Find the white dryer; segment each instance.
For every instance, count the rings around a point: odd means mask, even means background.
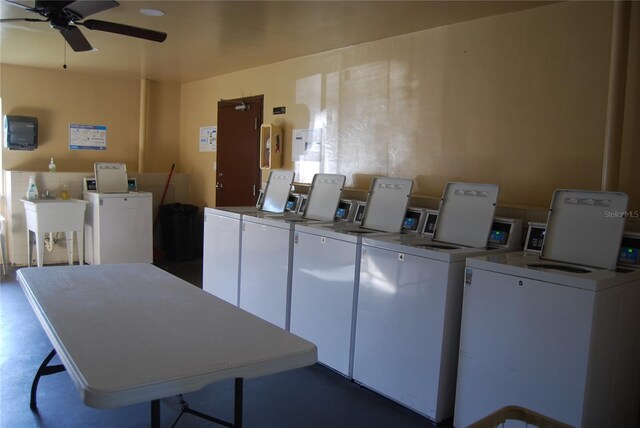
[[[372,182],[366,204],[355,204],[359,207],[365,207],[361,224],[355,223],[295,225],[290,331],[316,344],[318,348],[318,361],[348,377],[352,376],[353,345],[360,262],[361,241],[363,236],[380,233],[396,233],[400,231],[413,184],[412,180],[377,176]]]
[[[637,426],[640,397],[640,310],[640,270],[615,266],[620,254],[627,200],[623,193],[559,190],[554,193],[541,254],[491,255],[468,259],[466,270],[454,426],[466,426],[506,406],[519,406],[565,424],[580,427],[610,427]],[[638,246],[636,241],[622,248],[637,262]]]
[[[241,236],[241,222],[242,216],[267,210],[271,212],[283,212],[287,203],[294,177],[294,173],[290,171],[272,170],[264,190],[256,206],[236,207],[204,208],[203,280],[203,289],[208,292],[224,300],[237,306],[239,298],[239,287]]]
[[[265,213],[250,214],[242,216],[240,286],[239,307],[285,329],[289,328],[291,285],[291,269],[293,257],[293,233],[295,224],[302,223],[333,222],[346,176],[337,174],[316,174],[313,178],[303,215],[292,212],[276,215]]]
[[[520,245],[522,221],[504,220],[496,223],[493,218],[499,189],[494,185],[466,183],[449,183],[445,188],[435,231],[435,240],[428,234],[399,234],[363,238],[357,311],[353,379],[358,382],[410,408],[434,421],[439,422],[453,415],[465,259],[470,256],[510,251],[509,245]],[[488,240],[499,241],[500,247],[487,247]]]

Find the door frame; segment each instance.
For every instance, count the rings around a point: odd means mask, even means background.
[[[253,204],[257,201],[262,182],[262,173],[260,167],[259,151],[260,139],[260,128],[263,122],[264,112],[264,94],[260,95],[250,96],[240,98],[228,99],[220,99],[217,104],[218,124],[218,137],[219,135],[220,125],[219,121],[221,117],[219,113],[221,108],[233,106],[239,107],[243,105],[250,105],[257,104],[257,120],[256,124],[257,136],[255,142],[255,149],[256,157],[254,183],[256,188]],[[215,205],[218,206],[218,175],[220,160],[217,156],[216,163],[215,184],[216,188],[215,197]],[[216,155],[219,156],[219,151]]]

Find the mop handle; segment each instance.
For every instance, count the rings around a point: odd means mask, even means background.
[[[154,221],[153,228],[153,230],[155,230],[158,220],[159,220],[160,208],[163,204],[172,176],[175,167],[175,163],[173,163],[169,174],[165,186],[161,199],[158,210],[158,212]]]

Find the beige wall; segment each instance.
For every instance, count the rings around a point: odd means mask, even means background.
[[[553,189],[563,187],[599,189],[601,178],[611,32],[612,4],[596,2],[568,2],[419,32],[185,84],[150,82],[148,88],[147,141],[144,154],[146,172],[168,172],[174,162],[178,172],[192,175],[191,204],[214,206],[216,153],[198,152],[199,127],[217,124],[217,100],[265,94],[265,121],[281,125],[285,128],[284,168],[291,168],[291,137],[293,128],[324,128],[324,171],[346,173],[349,186],[366,187],[371,174],[386,174],[415,178],[416,192],[437,198],[448,180],[495,182],[501,186],[501,205],[547,207]],[[40,147],[35,152],[3,151],[2,169],[45,171],[50,157],[55,157],[59,171],[90,171],[94,161],[125,161],[130,172],[137,171],[138,149],[140,81],[76,73],[71,70],[45,70],[1,64],[2,114],[36,115],[40,121]],[[640,86],[637,80],[640,70],[640,4],[633,3],[633,10],[620,189],[630,194],[633,209],[640,209],[639,171],[635,166],[640,160]],[[68,123],[105,124],[108,128],[107,152],[81,152],[68,150]],[[287,114],[274,116],[270,112],[274,106],[286,106]]]
[[[196,153],[198,127],[216,123],[217,100],[265,94],[265,120],[285,127],[285,168],[291,168],[291,137],[293,128],[324,128],[324,171],[347,174],[348,186],[368,187],[368,177],[374,173],[415,178],[415,192],[439,197],[445,183],[452,180],[499,183],[501,190],[500,204],[547,208],[555,188],[599,189],[601,181],[611,36],[612,3],[570,2],[448,26],[288,61],[181,85],[181,161],[193,168],[195,198],[210,207],[215,203],[214,153]],[[630,184],[637,178],[627,165],[623,182],[638,208],[638,189]],[[627,151],[634,151],[630,134],[638,136],[637,124],[625,134]],[[287,114],[274,116],[270,113],[274,106],[286,106]],[[637,83],[634,98],[626,102],[637,105]],[[636,20],[638,7],[634,5]]]
[[[215,81],[209,79],[193,84],[183,84],[181,88],[180,117],[180,151],[179,155],[182,167],[181,172],[190,174],[192,178],[191,186],[192,196],[192,203],[199,206],[214,206],[215,198],[215,152],[199,152],[199,127],[216,126],[217,114],[217,102],[220,97]]]
[[[10,151],[3,148],[2,159],[2,168],[6,170],[46,171],[50,158],[54,157],[59,172],[92,171],[94,162],[125,161],[129,172],[136,172],[138,168],[138,152],[140,105],[140,81],[136,79],[123,79],[91,74],[76,73],[69,70],[48,70],[1,64],[0,95],[2,99],[2,114],[37,116],[39,123],[39,145],[36,151]],[[150,82],[148,92],[147,135],[145,172],[168,172],[172,162],[177,162],[179,138],[179,84]],[[70,123],[107,126],[107,151],[88,151],[68,150],[69,134],[68,127]]]
[[[176,163],[176,168],[179,168],[180,116],[180,84],[150,81],[148,87],[147,110],[147,128],[145,151],[144,172],[170,172],[172,164]]]
[[[631,205],[634,210],[640,210],[640,76],[640,2],[633,2],[632,6],[629,45],[629,55],[627,76],[623,133],[623,143],[621,156],[620,185],[620,190],[629,194],[631,198]]]

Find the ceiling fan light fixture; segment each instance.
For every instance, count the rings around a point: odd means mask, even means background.
[[[140,13],[147,16],[158,17],[163,16],[166,14],[164,12],[158,9],[145,8],[141,9],[140,8]]]

